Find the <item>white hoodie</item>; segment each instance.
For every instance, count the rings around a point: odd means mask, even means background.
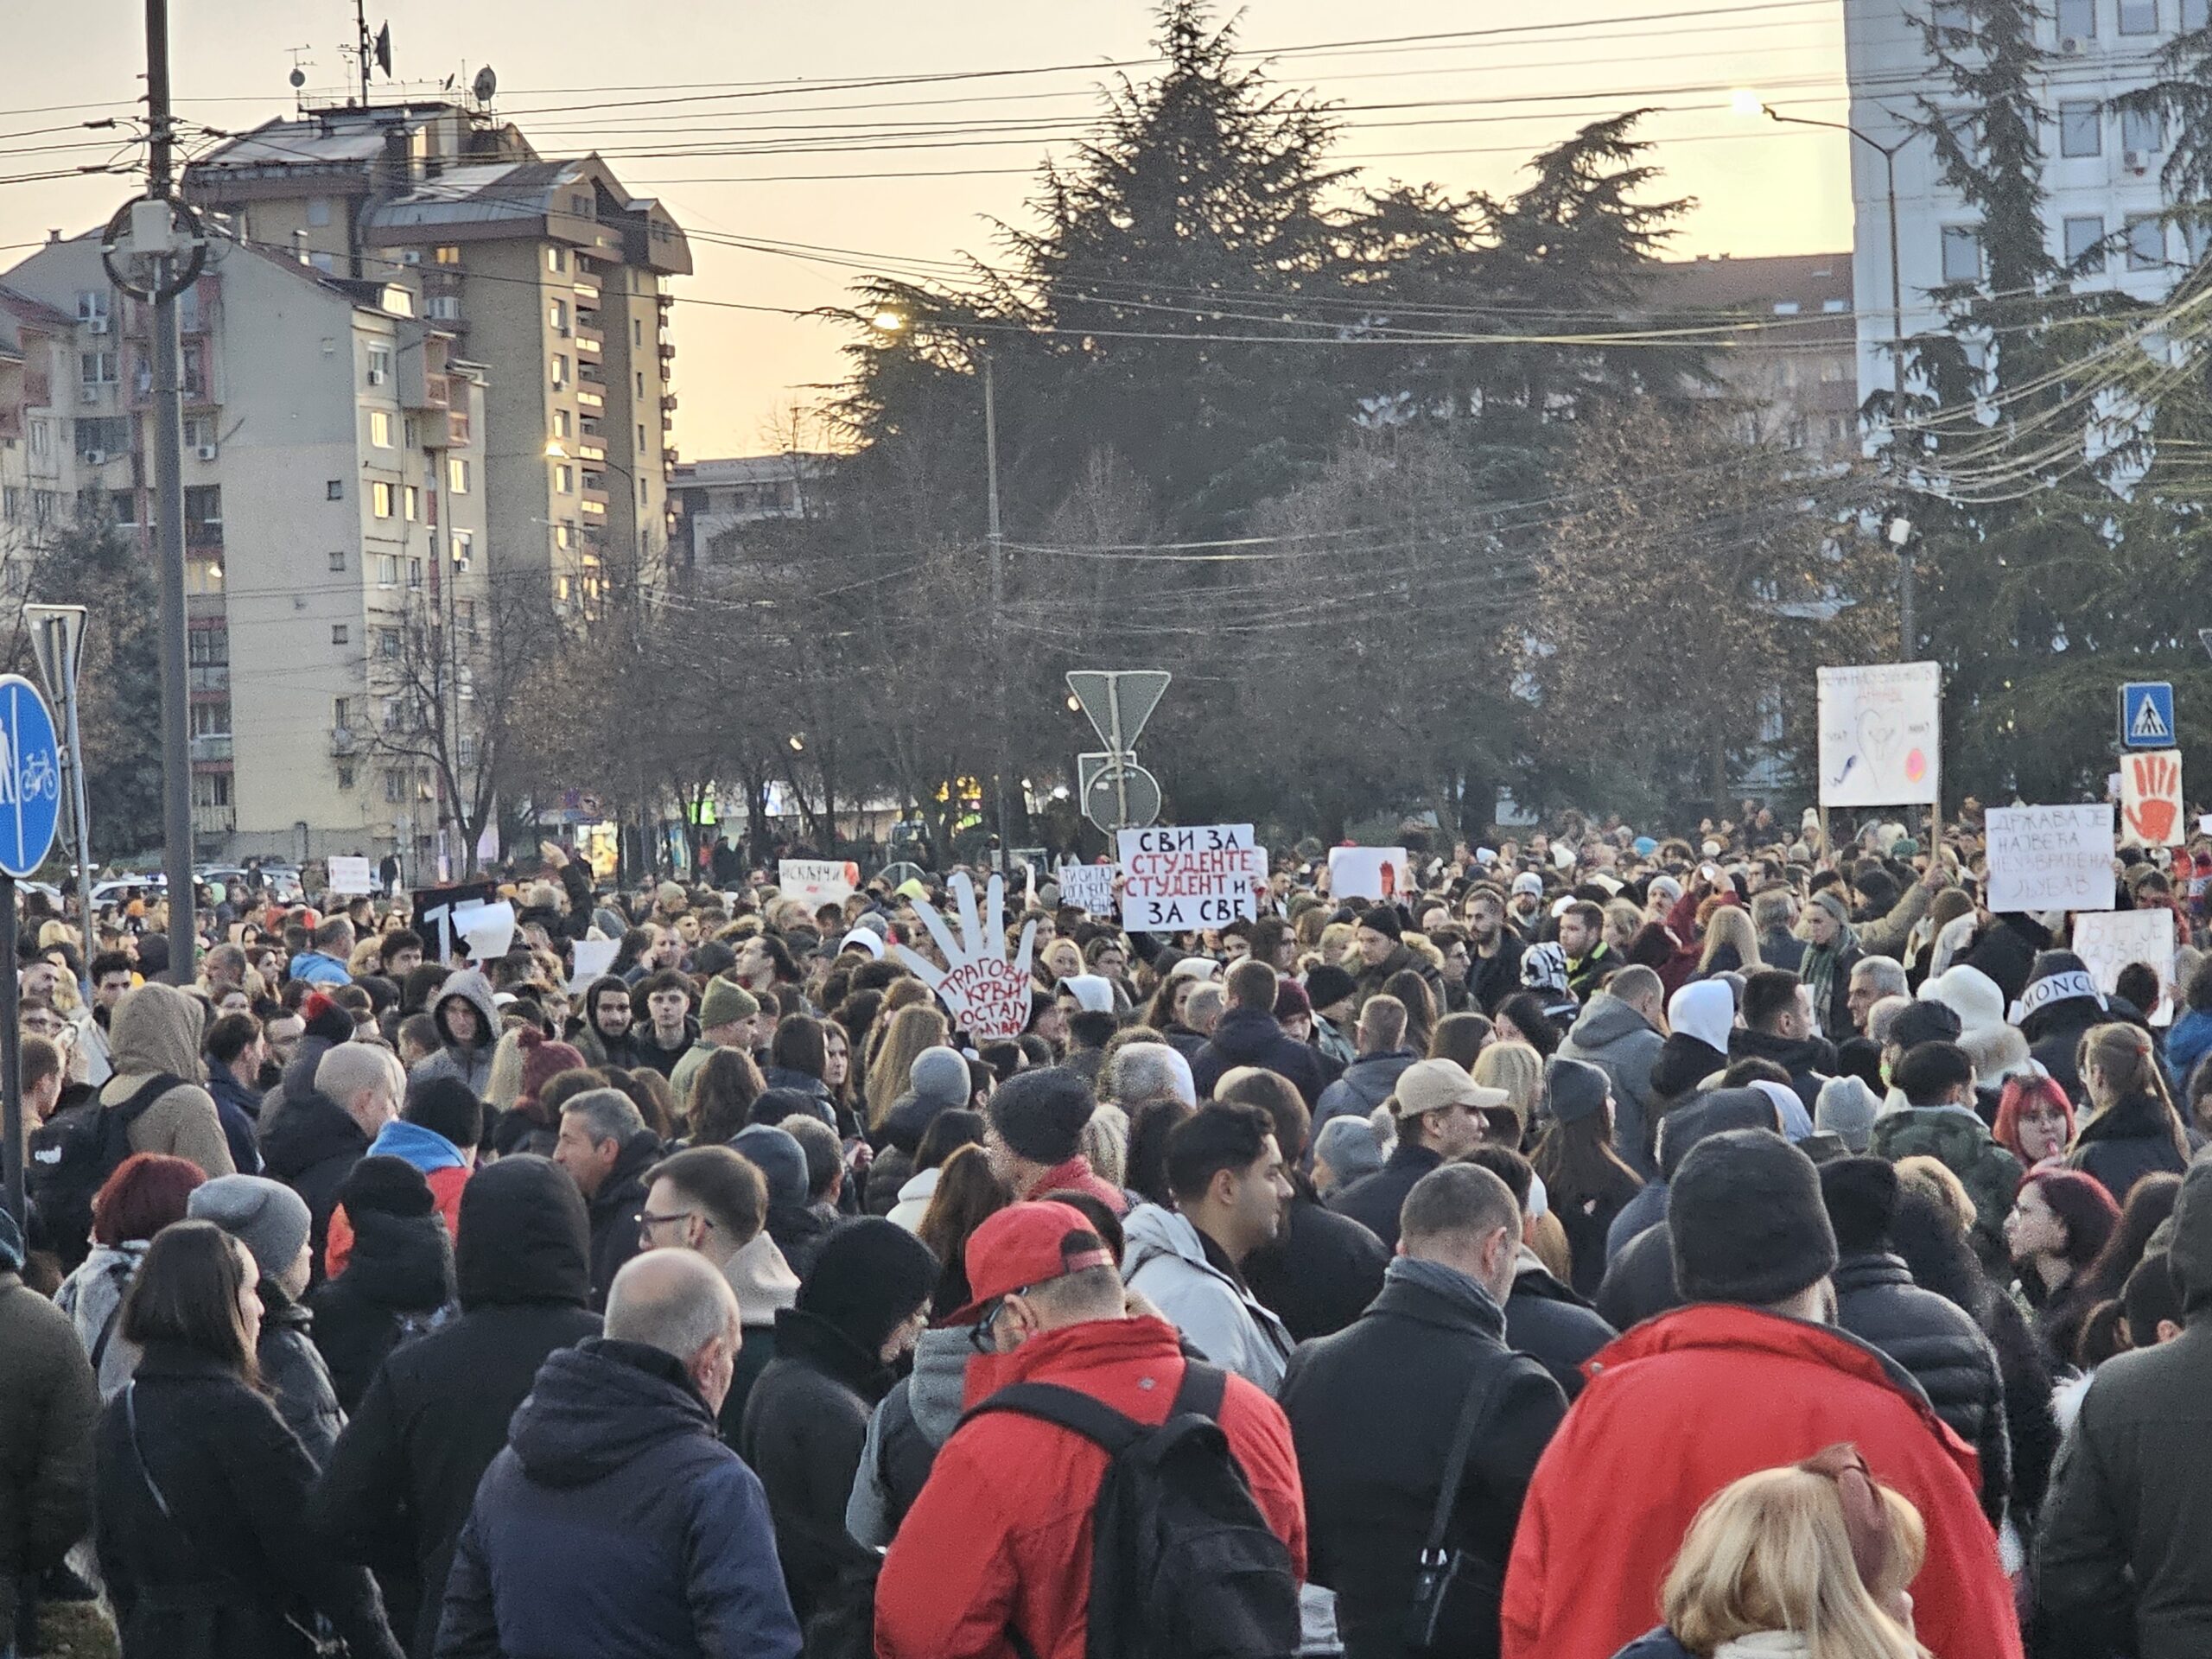
[[[1147,1298],[1210,1362],[1240,1375],[1272,1396],[1280,1388],[1294,1343],[1282,1322],[1245,1288],[1208,1262],[1196,1227],[1185,1215],[1146,1203],[1131,1211],[1124,1221],[1125,1252],[1122,1274],[1127,1286]]]

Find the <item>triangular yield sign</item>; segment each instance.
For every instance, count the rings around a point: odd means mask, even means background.
[[[1067,684],[1102,739],[1112,749],[1117,734],[1123,751],[1131,747],[1163,697],[1173,676],[1166,671],[1077,671],[1066,674]]]

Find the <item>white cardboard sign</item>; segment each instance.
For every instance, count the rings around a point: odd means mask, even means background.
[[[1872,806],[1936,804],[1940,794],[1940,664],[1930,662],[1818,669],[1820,801],[1825,806]]]
[[[1118,849],[1124,878],[1121,920],[1125,931],[1168,932],[1217,928],[1236,919],[1255,918],[1255,890],[1267,886],[1267,855],[1255,845],[1251,824],[1122,830],[1118,836]]]
[[[455,910],[452,925],[469,959],[479,963],[505,956],[513,940],[517,927],[516,913],[511,902],[504,901]]]
[[[858,889],[858,868],[852,862],[820,860],[781,860],[778,866],[778,888],[784,898],[796,900],[804,906],[810,916],[824,904],[841,904]]]
[[[1338,847],[1329,849],[1330,894],[1336,899],[1361,898],[1374,900],[1392,900],[1414,890],[1409,873],[1409,855],[1404,848]]]
[[[2132,963],[2144,963],[2158,975],[2161,1008],[2170,1007],[2175,969],[2177,918],[2171,909],[2161,907],[2083,915],[2075,919],[2072,938],[2074,949],[2094,978],[2100,989],[2109,995],[2116,990],[2119,974]],[[2147,1017],[2157,1010],[2143,1010]]]
[[[2056,911],[2109,911],[2114,904],[2112,807],[2109,803],[1989,808],[1986,815],[1988,876],[1986,905],[1994,913]]]
[[[2187,837],[2187,821],[2183,811],[2181,754],[2177,749],[2126,754],[2121,761],[2121,844],[2135,847],[2180,845]]]
[[[568,988],[572,995],[580,995],[595,980],[607,974],[620,949],[619,940],[577,940],[573,946],[572,970]]]
[[[1113,896],[1114,868],[1109,865],[1084,864],[1062,866],[1056,877],[1062,903],[1098,916],[1111,915],[1114,907]]]
[[[960,936],[957,938],[932,905],[922,899],[912,900],[914,911],[931,935],[947,965],[943,967],[902,944],[895,947],[900,958],[941,998],[952,1019],[976,1043],[1013,1040],[1022,1033],[1031,1015],[1031,963],[1035,921],[1024,925],[1014,957],[1006,957],[1003,877],[994,873],[988,879],[985,913],[979,916],[972,880],[962,871],[952,875],[948,887],[959,912]]]
[[[352,896],[370,894],[376,890],[370,861],[365,856],[333,855],[327,860],[329,892],[335,895]]]

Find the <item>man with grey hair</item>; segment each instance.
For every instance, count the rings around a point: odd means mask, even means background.
[[[633,1102],[619,1090],[606,1088],[587,1090],[563,1102],[553,1160],[569,1173],[586,1201],[591,1231],[591,1274],[594,1307],[603,1306],[615,1274],[640,1248],[639,1216],[647,1195],[646,1173],[663,1154],[660,1141],[645,1125]]]
[[[1209,981],[1195,988],[1185,1001],[1184,1024],[1202,1038],[1210,1039],[1227,1005],[1227,992],[1220,982]]]
[[[1802,970],[1806,943],[1793,933],[1799,914],[1796,892],[1786,884],[1775,883],[1752,894],[1750,907],[1751,917],[1757,933],[1760,956],[1765,965],[1797,972]]]
[[[1425,1541],[1463,1415],[1472,1408],[1481,1421],[1459,1473],[1448,1548],[1502,1563],[1510,1548],[1524,1492],[1567,1404],[1543,1363],[1506,1346],[1504,1307],[1513,1286],[1523,1233],[1522,1210],[1508,1185],[1489,1168],[1454,1162],[1431,1170],[1410,1188],[1399,1213],[1399,1254],[1389,1265],[1382,1292],[1351,1327],[1302,1345],[1294,1356],[1279,1395],[1294,1434],[1309,1520],[1310,1579],[1337,1592],[1339,1628],[1348,1655],[1398,1655]],[[1487,1598],[1471,1596],[1439,1649],[1477,1651],[1497,1640],[1496,1578]]]
[[[339,1190],[385,1126],[397,1116],[404,1095],[406,1077],[395,1056],[379,1045],[335,1042],[314,1065],[311,1090],[287,1101],[282,1113],[267,1128],[262,1147],[267,1174],[291,1187],[307,1205],[310,1214],[311,1283],[321,1283],[326,1265],[325,1244]]]
[[[1885,956],[1865,956],[1851,969],[1847,992],[1847,1007],[1857,1033],[1870,1036],[1869,1014],[1874,1005],[1885,998],[1909,996],[1910,989],[1906,970],[1901,963]]]
[[[615,1276],[607,1303],[605,1334],[550,1355],[514,1419],[510,1444],[487,1468],[453,1558],[435,1652],[454,1656],[498,1653],[693,1653],[721,1659],[796,1659],[803,1646],[779,1567],[761,1482],[716,1435],[715,1414],[728,1391],[741,1340],[737,1301],[722,1275],[696,1252],[662,1248],[630,1261]]]
[[[1194,1108],[1198,1101],[1191,1065],[1180,1052],[1164,1042],[1140,1042],[1125,1045],[1108,1062],[1101,1096],[1121,1107],[1133,1120],[1139,1107],[1156,1101],[1171,1100]]]

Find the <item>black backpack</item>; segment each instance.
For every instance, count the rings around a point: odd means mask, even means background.
[[[82,1261],[92,1224],[92,1198],[119,1165],[130,1154],[130,1130],[161,1096],[184,1081],[166,1074],[155,1074],[126,1100],[113,1106],[90,1105],[57,1116],[29,1135],[26,1179],[45,1231],[66,1261]]]
[[[1142,1425],[1077,1390],[1045,1383],[1016,1383],[991,1395],[967,1414],[1009,1410],[1059,1425],[1101,1446],[1110,1459],[1096,1498],[1086,1648],[1087,1659],[1285,1659],[1301,1646],[1298,1587],[1288,1549],[1268,1526],[1217,1420],[1227,1383],[1221,1370],[1190,1361],[1166,1421],[1156,1428]]]

